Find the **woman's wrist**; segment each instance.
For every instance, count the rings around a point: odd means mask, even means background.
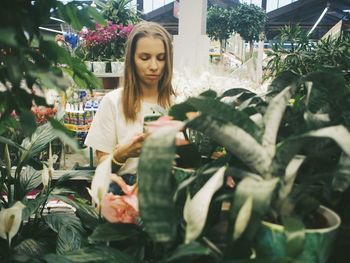
[[[120,147],[117,146],[113,152],[112,159],[113,162],[118,165],[123,166],[127,159],[128,158],[124,155],[123,155],[121,150]]]

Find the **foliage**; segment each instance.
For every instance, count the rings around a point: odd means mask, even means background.
[[[84,60],[93,61],[114,61],[118,59],[122,59],[124,54],[124,46],[127,38],[133,27],[131,24],[126,26],[114,24],[112,22],[108,22],[107,26],[104,27],[96,23],[96,29],[94,30],[84,29],[80,32],[83,42],[81,45],[82,52],[84,53]]]
[[[232,10],[231,17],[233,28],[233,30],[239,34],[246,41],[250,42],[252,48],[253,41],[257,41],[261,39],[261,34],[264,30],[265,25],[267,20],[267,16],[264,10],[257,6],[253,4],[249,5],[245,3],[241,3],[243,4],[238,5]]]
[[[108,0],[104,5],[103,4],[102,13],[106,20],[111,21],[116,24],[121,24],[125,26],[135,24],[140,21],[140,19],[139,15],[136,10],[131,9],[131,8],[127,6],[130,4],[132,0]]]
[[[19,228],[12,230],[13,224],[5,225],[5,231],[9,227],[13,237],[10,244],[5,235],[1,235],[0,242],[1,246],[0,257],[0,262],[16,262],[24,259],[33,260],[46,253],[53,252],[60,254],[79,249],[84,243],[84,237],[87,233],[87,227],[80,218],[83,212],[90,222],[98,217],[93,210],[78,201],[76,192],[65,188],[65,183],[73,177],[78,176],[82,178],[91,179],[91,173],[78,171],[68,172],[57,180],[53,178],[53,163],[50,143],[59,137],[50,123],[42,124],[30,137],[25,138],[18,144],[0,135],[1,156],[0,179],[0,212],[5,215],[21,203],[20,211],[15,216],[13,221],[17,222]],[[63,200],[76,208],[76,215],[73,210],[69,213],[49,213],[47,205],[50,200]],[[45,153],[48,157],[47,161],[42,161],[36,157]],[[16,164],[11,163],[10,150],[16,157]],[[66,195],[75,196],[74,200],[68,199]],[[1,221],[1,230],[5,222]]]
[[[219,7],[215,6],[213,6],[208,9],[207,18],[207,33],[210,39],[215,40],[219,40],[221,46],[223,41],[227,40],[230,37],[234,30],[231,18],[231,10],[229,9]],[[221,47],[222,50],[222,45]]]
[[[298,25],[294,26],[286,26],[281,29],[280,34],[277,39],[277,43],[273,44],[272,50],[267,53],[269,59],[267,64],[266,77],[271,76],[275,76],[284,71],[290,71],[300,75],[304,75],[315,71],[324,70],[330,70],[347,71],[350,66],[350,55],[349,51],[350,41],[350,36],[342,35],[336,38],[332,38],[322,39],[316,43],[311,42],[306,33],[302,31]],[[290,48],[286,47],[290,44]],[[346,79],[350,79],[348,75]]]
[[[38,106],[47,106],[45,99],[40,95],[45,88],[52,89],[65,90],[69,84],[64,77],[64,73],[70,74],[75,82],[82,88],[95,88],[99,86],[97,79],[86,68],[82,61],[75,57],[71,57],[68,51],[60,47],[53,41],[44,39],[39,27],[48,23],[52,12],[57,13],[60,18],[72,25],[75,29],[80,30],[83,25],[93,26],[90,16],[103,24],[103,19],[93,7],[82,7],[81,2],[70,2],[66,5],[57,0],[17,1],[4,0],[0,12],[0,24],[2,25],[0,35],[0,134],[4,132],[4,127],[17,127],[21,125],[23,129],[33,132],[36,126],[34,117],[30,111],[33,101]],[[19,117],[19,122],[12,120],[10,115],[14,110]],[[39,43],[38,49],[31,46],[35,42]]]

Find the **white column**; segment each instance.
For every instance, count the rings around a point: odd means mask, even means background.
[[[179,34],[174,37],[174,69],[178,71],[185,70],[190,70],[199,71],[208,69],[209,59],[209,39],[206,34],[207,0],[180,0],[179,19]]]

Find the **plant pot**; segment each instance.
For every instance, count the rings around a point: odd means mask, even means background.
[[[329,227],[318,229],[306,229],[305,232],[304,249],[297,259],[301,262],[314,263],[325,263],[330,255],[331,249],[336,237],[337,231],[341,222],[340,217],[333,211],[321,205],[318,212],[325,217],[328,223]],[[261,229],[257,237],[257,253],[258,257],[282,257],[286,256],[285,249],[286,251],[286,238],[283,226],[263,221]]]
[[[124,62],[117,61],[113,61],[112,63],[111,61],[111,72],[117,74],[119,76],[123,76],[124,74]]]
[[[93,64],[93,69],[94,73],[105,73],[106,71],[106,62],[96,61],[94,61]]]

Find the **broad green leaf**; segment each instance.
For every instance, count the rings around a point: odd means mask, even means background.
[[[166,262],[171,262],[175,261],[177,262],[182,259],[186,259],[186,257],[198,256],[207,255],[212,255],[212,251],[207,247],[204,246],[197,242],[190,242],[192,243],[180,245],[165,261]]]
[[[305,228],[303,223],[301,219],[297,217],[282,217],[282,221],[284,228],[285,233],[287,242],[286,247],[286,254],[287,256],[292,258],[296,258],[301,254],[304,249],[305,232]]]
[[[49,263],[77,263],[96,262],[107,263],[105,262],[122,263],[137,263],[140,262],[132,258],[127,254],[116,249],[105,247],[98,247],[88,248],[88,247],[80,250],[68,253],[64,255],[60,255],[48,254],[42,257]]]
[[[74,138],[72,132],[65,127],[58,121],[55,119],[51,118],[50,117],[49,122],[51,126],[51,129],[53,129],[53,133],[65,144],[70,146],[76,153],[81,153],[82,150],[79,147],[77,142]]]
[[[140,229],[137,225],[131,224],[123,224],[125,223],[117,224],[106,223],[100,225],[95,228],[93,232],[89,237],[89,241],[90,243],[99,242],[116,241],[120,241],[132,238],[141,234],[142,233]]]
[[[81,219],[82,223],[85,227],[89,229],[94,230],[98,224],[98,215],[95,209],[90,205],[85,203],[86,201],[87,200],[80,201],[80,200],[76,198],[73,200],[65,196],[59,195],[50,195],[51,198],[57,199],[62,201],[76,208],[76,212],[77,216]]]
[[[85,232],[80,221],[74,214],[66,213],[53,213],[45,216],[44,219],[45,221],[52,230],[58,233],[61,229],[62,228],[67,227],[71,227],[75,229],[78,233],[83,233]]]
[[[252,212],[253,206],[253,198],[250,196],[249,196],[242,206],[237,215],[234,228],[233,239],[235,241],[242,235],[249,223]]]
[[[22,219],[23,221],[27,221],[31,216],[38,212],[41,207],[45,205],[46,201],[46,197],[44,196],[39,196],[32,200],[28,200],[24,203],[25,207],[23,210],[22,215]]]
[[[82,245],[83,239],[83,237],[80,231],[77,231],[74,227],[67,225],[69,226],[61,227],[58,233],[56,245],[56,250],[57,254],[64,255],[68,252],[71,252],[79,250]]]
[[[24,240],[14,247],[14,251],[18,254],[32,256],[39,256],[43,255],[46,251],[45,244],[43,241],[38,241],[31,238]]]
[[[22,110],[20,114],[20,122],[25,136],[30,136],[34,133],[37,128],[37,125],[36,120],[34,114],[30,111],[26,110]]]
[[[139,194],[138,192],[140,214],[149,235],[155,240],[161,242],[171,241],[175,238],[176,230],[176,226],[175,205],[173,201],[173,195],[175,192],[175,187],[172,181],[172,166],[176,151],[175,144],[175,136],[178,130],[171,127],[164,127],[149,136],[146,140],[141,153],[137,172],[138,176]]]
[[[186,202],[184,208],[184,218],[186,222],[186,228],[185,243],[188,243],[196,239],[201,233],[204,227],[206,220],[211,200],[216,191],[222,187],[224,183],[224,176],[226,167],[222,167],[216,172],[196,194],[191,198],[189,193],[188,193]]]
[[[249,134],[239,127],[227,122],[221,122],[210,116],[204,116],[202,115],[187,123],[187,127],[197,130],[209,136],[213,140],[227,149],[254,171],[259,173],[265,175],[269,168],[271,161],[271,157],[267,155],[267,154],[263,147]]]

